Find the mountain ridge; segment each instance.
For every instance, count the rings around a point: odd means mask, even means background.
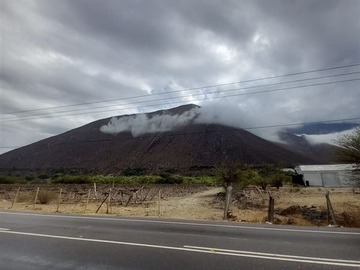
[[[310,157],[259,137],[242,129],[237,129],[217,124],[197,124],[193,123],[178,127],[170,131],[160,132],[133,137],[129,131],[122,132],[117,134],[106,134],[100,131],[100,127],[108,123],[111,118],[104,118],[60,134],[0,155],[0,170],[15,168],[31,170],[55,170],[63,168],[77,168],[84,171],[91,171],[101,173],[115,173],[130,167],[140,167],[152,171],[157,171],[162,169],[175,168],[182,171],[186,171],[193,167],[213,167],[229,161],[235,161],[252,164],[276,164],[281,165],[300,164],[314,164],[318,162],[315,156]],[[179,115],[197,106],[192,104],[165,110],[159,110],[145,115],[150,118],[156,115],[166,114]],[[123,115],[117,117],[126,117],[130,115]]]

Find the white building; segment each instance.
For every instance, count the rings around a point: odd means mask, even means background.
[[[356,167],[352,164],[335,164],[333,165],[302,165],[295,167],[296,173],[303,176],[304,185],[309,186],[337,187],[351,186],[351,182],[352,172]]]

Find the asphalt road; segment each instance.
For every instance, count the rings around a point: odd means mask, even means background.
[[[245,224],[221,222],[187,221],[155,219],[140,219],[61,215],[47,215],[27,213],[0,212],[0,270],[13,269],[97,269],[215,269],[360,269],[360,229],[305,227]]]

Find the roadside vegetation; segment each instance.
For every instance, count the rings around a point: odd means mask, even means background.
[[[109,184],[113,183],[118,184],[192,184],[215,185],[216,183],[213,176],[184,176],[177,174],[164,173],[159,175],[89,175],[81,174],[77,175],[65,174],[59,174],[51,175],[44,179],[35,175],[30,179],[25,176],[0,175],[0,184],[87,184],[96,183]]]
[[[234,163],[221,166],[215,168],[206,175],[200,175],[192,176],[184,175],[171,169],[165,170],[157,174],[148,174],[145,169],[137,168],[130,168],[123,170],[120,175],[112,175],[88,174],[73,172],[55,172],[57,173],[34,172],[28,173],[24,175],[12,173],[0,173],[0,184],[90,184],[94,183],[109,184],[113,183],[116,184],[194,184],[226,186],[231,183],[237,189],[242,189],[249,186],[257,186],[265,191],[268,186],[280,188],[283,184],[291,182],[291,177],[282,172],[280,168],[273,166],[265,166],[258,168],[253,167],[249,165],[239,164]]]
[[[291,177],[288,173],[284,172],[278,167],[270,165],[267,165],[257,168],[247,164],[230,163],[217,167],[215,170],[215,176],[217,183],[226,187],[231,185],[237,190],[241,190],[247,187],[252,186],[256,186],[260,188],[264,191],[269,187],[274,187],[279,188],[286,184],[291,184]]]

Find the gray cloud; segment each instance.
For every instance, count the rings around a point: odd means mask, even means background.
[[[263,94],[215,99],[225,93],[212,94],[208,92],[228,90],[232,86],[175,93],[166,95],[169,91],[206,85],[238,81],[327,67],[360,63],[360,4],[359,0],[337,1],[240,1],[236,0],[218,1],[159,1],[117,1],[113,0],[101,1],[43,1],[1,0],[0,52],[1,58],[0,85],[1,89],[0,110],[2,114],[17,111],[124,98],[149,94],[148,98],[134,99],[93,105],[109,111],[95,114],[90,113],[65,117],[33,120],[21,120],[30,113],[1,115],[2,119],[12,117],[22,121],[12,122],[0,120],[1,130],[0,146],[23,145],[67,130],[97,119],[127,113],[144,112],[178,105],[182,103],[196,103],[213,112],[223,111],[223,122],[239,126],[252,126],[359,117],[360,91],[359,82],[345,83]],[[274,138],[275,131],[256,130],[252,131],[268,138]],[[170,99],[145,103],[135,102],[162,98]],[[269,80],[257,83],[272,83],[280,80]],[[16,129],[21,130],[21,134],[12,135]],[[294,77],[299,79],[310,77],[306,75]],[[252,86],[254,82],[236,86]],[[359,71],[359,67],[353,67],[350,71]],[[335,74],[341,71],[334,71],[325,74]],[[45,112],[60,112],[52,109]],[[163,93],[162,97],[153,95]],[[74,109],[87,106],[67,108]]]

